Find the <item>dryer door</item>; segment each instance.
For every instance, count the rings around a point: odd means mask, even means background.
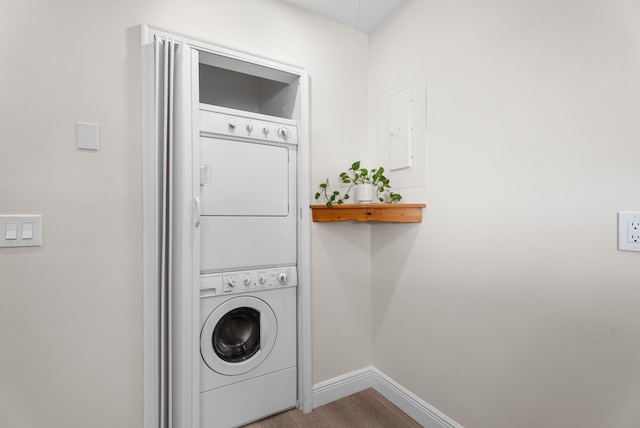
[[[209,137],[201,137],[201,185],[200,273],[289,265],[296,263],[297,252],[296,215],[296,146],[262,144]]]
[[[284,217],[288,216],[293,195],[292,176],[295,181],[295,171],[290,164],[289,147],[207,137],[200,137],[201,146],[200,150],[202,178],[201,195],[201,212],[203,216],[253,216]]]
[[[273,348],[277,334],[277,324],[274,312],[263,300],[250,296],[240,296],[226,301],[214,309],[204,323],[201,332],[201,355],[207,366],[216,372],[225,375],[240,375],[248,372],[259,366],[266,359]]]

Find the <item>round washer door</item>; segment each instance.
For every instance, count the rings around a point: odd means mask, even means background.
[[[277,334],[277,323],[275,314],[269,305],[259,298],[248,296],[240,296],[228,300],[215,308],[204,322],[201,332],[201,341],[200,346],[202,358],[209,368],[220,374],[227,375],[240,375],[248,372],[259,366],[266,359],[273,348]]]

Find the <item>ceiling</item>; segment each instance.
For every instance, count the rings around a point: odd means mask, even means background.
[[[367,33],[371,31],[406,0],[283,0],[289,3],[300,7],[307,10]]]

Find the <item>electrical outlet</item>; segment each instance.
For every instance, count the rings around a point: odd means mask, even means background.
[[[640,251],[640,212],[618,212],[618,249],[625,251]]]
[[[628,223],[628,242],[631,242],[636,243],[640,242],[640,222],[633,220],[629,222]]]

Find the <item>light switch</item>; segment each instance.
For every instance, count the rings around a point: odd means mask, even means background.
[[[5,226],[5,239],[8,240],[16,240],[17,238],[17,228],[18,224],[16,223],[7,223]]]
[[[29,222],[26,222],[22,224],[22,235],[21,235],[23,240],[29,240],[33,239],[33,223]]]
[[[0,215],[0,248],[35,247],[42,246],[42,220],[41,215]]]

